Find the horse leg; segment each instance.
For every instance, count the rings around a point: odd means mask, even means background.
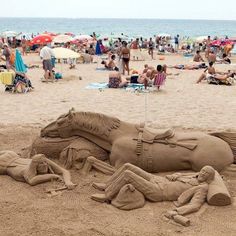
[[[115,168],[112,166],[104,162],[99,160],[92,156],[88,156],[90,157],[86,158],[84,165],[81,171],[81,174],[85,175],[93,168],[100,171],[105,174],[110,175],[111,175],[115,172]]]

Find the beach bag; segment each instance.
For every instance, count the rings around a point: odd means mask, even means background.
[[[55,74],[55,78],[56,80],[61,79],[62,79],[62,74],[58,72],[56,73]]]

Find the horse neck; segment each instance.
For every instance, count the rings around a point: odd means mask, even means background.
[[[90,129],[86,129],[85,126],[79,128],[79,127],[75,125],[75,129],[74,130],[73,135],[77,135],[83,137],[96,144],[102,148],[110,152],[113,144],[116,140],[128,135],[130,135],[134,136],[132,134],[137,132],[137,130],[133,124],[128,123],[120,121],[119,122],[119,127],[113,128],[110,129],[109,132],[100,132],[96,131],[100,128],[95,126],[92,130]]]

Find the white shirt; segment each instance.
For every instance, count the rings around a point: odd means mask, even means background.
[[[51,60],[51,57],[55,57],[55,55],[52,49],[47,46],[45,46],[41,49],[40,53],[40,57],[44,60]]]

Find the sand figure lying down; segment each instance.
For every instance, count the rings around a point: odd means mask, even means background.
[[[72,182],[70,172],[61,167],[52,161],[46,158],[44,155],[40,154],[34,156],[30,159],[21,158],[19,155],[14,152],[10,151],[0,151],[0,175],[9,175],[14,179],[18,181],[25,182],[33,186],[42,183],[50,181],[53,179],[55,180],[59,180],[64,182],[68,189],[72,189],[76,186]]]
[[[200,172],[191,174],[189,173],[177,173],[163,177],[157,176],[149,173],[131,164],[126,164],[115,172],[106,183],[93,183],[94,187],[104,192],[100,194],[93,194],[91,198],[96,201],[103,202],[110,202],[119,209],[126,210],[131,210],[137,208],[143,207],[145,202],[144,199],[154,202],[171,201],[176,201],[174,205],[178,206],[172,211],[170,211],[165,215],[169,218],[178,221],[186,226],[189,222],[186,218],[182,218],[177,216],[183,216],[198,211],[204,203],[208,201],[209,204],[218,205],[227,205],[231,203],[230,196],[221,178],[219,180],[219,174],[210,166],[206,166],[201,169]],[[124,196],[124,188],[127,194]],[[138,194],[133,192],[138,190],[139,194]],[[209,186],[213,183],[211,187]]]

